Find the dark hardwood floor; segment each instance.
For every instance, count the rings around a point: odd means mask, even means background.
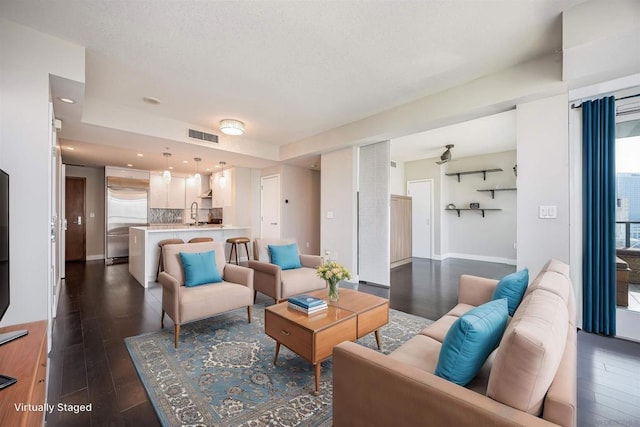
[[[158,330],[161,310],[161,289],[156,285],[144,290],[129,274],[127,264],[106,266],[100,260],[84,263],[67,263],[66,280],[62,287],[54,330],[50,364],[48,403],[92,404],[92,412],[79,414],[54,412],[47,416],[47,426],[155,426],[159,422],[136,373],[124,344],[125,337]],[[578,337],[578,427],[611,425],[640,426],[640,344],[579,332]],[[462,273],[497,278],[514,271],[514,266],[452,259],[441,262],[415,258],[413,263],[391,270],[391,289],[362,283],[355,285],[359,290],[389,298],[392,308],[433,319],[439,318],[456,304],[458,278]],[[259,294],[257,302],[270,302],[269,298]],[[164,324],[171,328],[170,320]]]

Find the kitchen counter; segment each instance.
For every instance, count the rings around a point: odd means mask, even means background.
[[[188,230],[195,231],[213,229],[223,229],[227,230],[246,229],[250,227],[244,226],[240,226],[220,224],[204,224],[195,226],[191,224],[152,224],[148,226],[144,226],[132,227],[138,229],[145,230],[149,232],[162,231],[162,232],[169,231],[183,231]]]
[[[195,237],[211,237],[216,241],[225,242],[225,253],[227,260],[231,246],[226,244],[226,240],[231,237],[251,237],[251,226],[239,226],[228,224],[205,224],[196,226],[187,224],[157,224],[155,225],[130,227],[129,234],[129,272],[144,288],[148,287],[148,282],[155,282],[160,251],[158,245],[161,240],[176,238],[181,239],[186,242]],[[241,261],[247,260],[245,256]]]

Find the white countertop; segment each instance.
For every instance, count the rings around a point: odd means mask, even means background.
[[[247,229],[251,227],[247,226],[242,226],[219,224],[208,224],[195,226],[186,224],[159,224],[157,225],[142,226],[130,227],[134,229],[150,232],[165,232],[178,231],[183,232],[187,231],[222,230],[230,230]]]

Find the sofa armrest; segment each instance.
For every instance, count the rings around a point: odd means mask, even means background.
[[[254,288],[253,284],[254,280],[254,271],[250,268],[245,267],[232,264],[226,264],[224,268],[224,280],[228,282],[240,284],[246,286],[252,290]]]
[[[478,306],[490,301],[497,284],[498,280],[469,275],[461,275],[459,282],[458,293],[458,303],[468,304],[474,306]]]
[[[172,276],[164,271],[159,274],[158,279],[163,288],[162,299],[162,309],[173,319],[175,323],[180,323],[179,313],[180,283]]]
[[[412,366],[401,363],[390,357],[370,349],[351,342],[343,342],[333,349],[333,423],[335,427],[354,426],[425,425],[427,419],[430,426],[475,426],[483,425],[500,426],[552,426],[552,423],[508,406]]]
[[[253,289],[271,297],[279,301],[281,298],[281,269],[278,265],[252,260],[248,260],[248,267],[254,271],[253,284]]]
[[[302,266],[305,267],[312,268],[316,268],[321,265],[322,265],[324,261],[322,256],[316,255],[300,254],[300,261]]]

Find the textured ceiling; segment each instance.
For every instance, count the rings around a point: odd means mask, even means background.
[[[265,144],[289,144],[496,71],[561,50],[561,11],[583,0],[414,1],[154,1],[69,1],[1,0],[0,13],[2,17],[86,47],[86,99],[133,109],[217,131],[218,120],[231,117],[246,122],[246,138]],[[158,97],[163,103],[155,106],[141,102],[144,96]],[[66,139],[78,140],[81,135],[65,134]]]

